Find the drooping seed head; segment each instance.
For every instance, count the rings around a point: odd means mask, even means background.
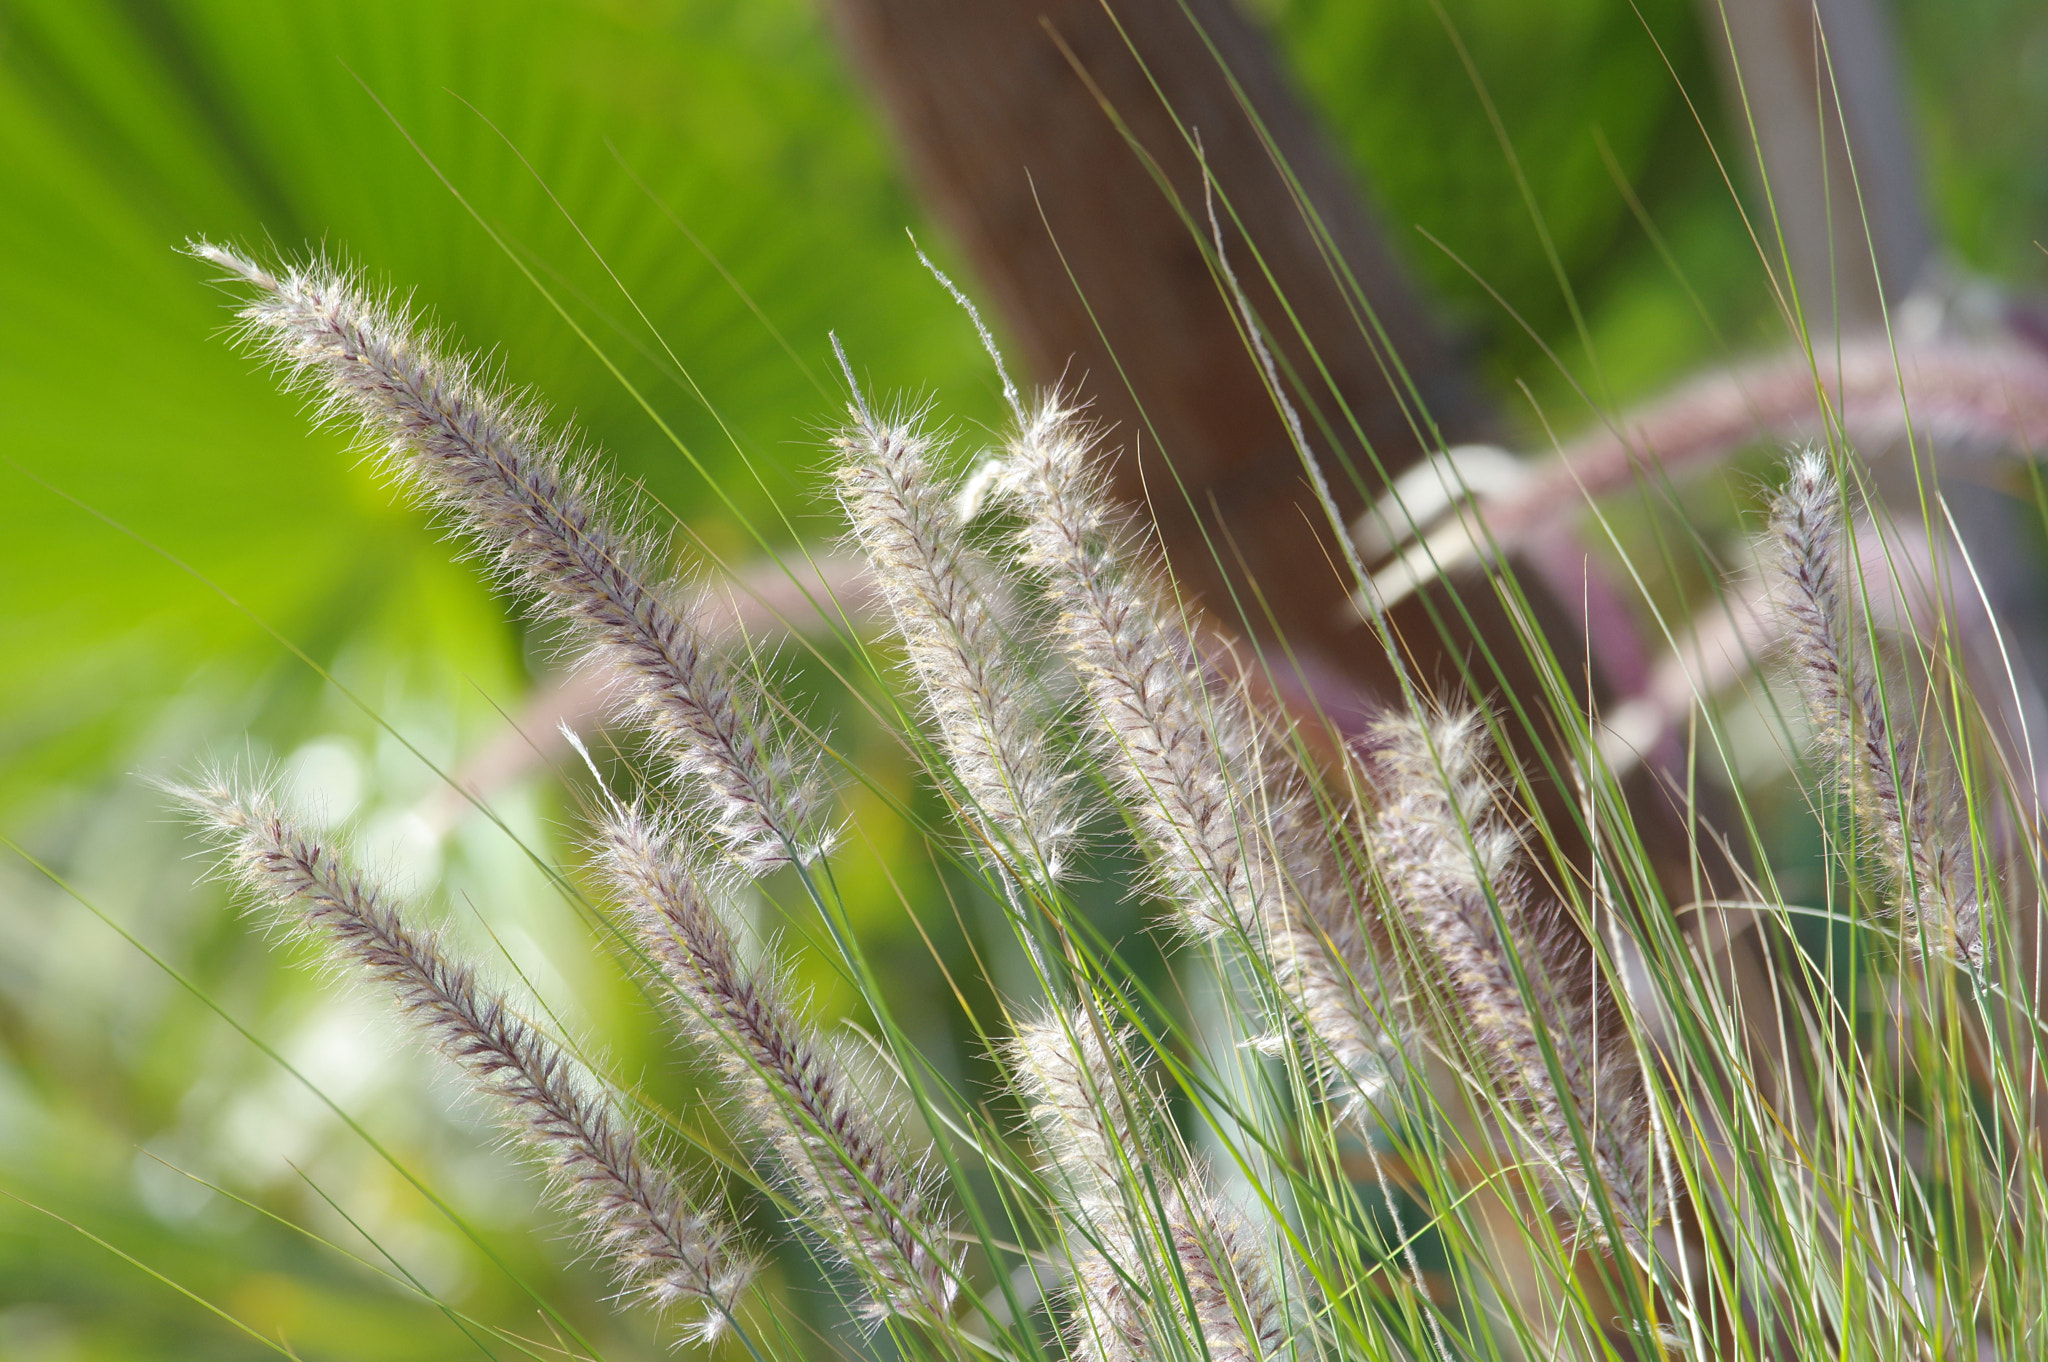
[[[289,930],[316,938],[342,967],[382,988],[427,1041],[459,1067],[476,1090],[494,1102],[505,1128],[544,1165],[557,1198],[612,1259],[628,1291],[660,1311],[689,1303],[708,1311],[691,1333],[708,1341],[723,1329],[754,1268],[734,1252],[735,1236],[717,1215],[690,1206],[622,1109],[557,1046],[443,947],[434,933],[417,927],[392,894],[353,868],[337,846],[310,832],[263,793],[244,790],[225,776],[167,787],[222,850],[226,871],[253,899],[275,910]]]
[[[395,480],[436,509],[487,558],[502,579],[569,630],[617,679],[625,710],[670,753],[682,773],[696,778],[718,827],[740,862],[759,867],[816,854],[822,846],[816,764],[799,759],[777,733],[771,710],[757,690],[717,656],[650,539],[613,511],[591,455],[550,427],[545,411],[531,398],[506,391],[471,362],[449,352],[402,310],[374,296],[346,272],[322,262],[273,271],[227,248],[195,241],[188,249],[254,290],[239,313],[248,343],[315,399],[320,416],[359,429]]]

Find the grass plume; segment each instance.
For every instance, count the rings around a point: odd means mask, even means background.
[[[241,789],[223,776],[168,788],[222,851],[226,871],[254,900],[276,909],[291,930],[315,937],[348,971],[375,981],[428,1042],[457,1065],[477,1090],[494,1101],[504,1127],[544,1165],[557,1197],[612,1260],[627,1291],[659,1311],[690,1304],[707,1311],[690,1333],[706,1342],[721,1333],[754,1269],[736,1252],[733,1232],[715,1215],[690,1205],[666,1172],[648,1156],[644,1140],[624,1113],[555,1045],[443,947],[436,935],[413,924],[390,892],[350,866],[339,848],[311,833],[263,793]]]
[[[1080,1356],[1114,1362],[1195,1354],[1220,1362],[1258,1362],[1277,1355],[1287,1342],[1288,1322],[1267,1262],[1242,1216],[1223,1203],[1167,1152],[1160,1135],[1165,1125],[1160,1095],[1130,1061],[1132,1035],[1083,1009],[1022,1025],[1011,1047],[1011,1065],[1037,1135],[1062,1188],[1074,1228],[1069,1254],[1072,1265],[1070,1339]],[[1154,1248],[1171,1251],[1172,1267],[1164,1269]]]
[[[1060,879],[1077,820],[1068,776],[1044,729],[1035,670],[993,608],[999,583],[991,565],[970,547],[955,490],[933,468],[934,443],[914,419],[890,423],[874,417],[863,400],[850,408],[848,429],[836,442],[843,455],[838,484],[853,536],[867,558],[906,647],[907,660],[948,763],[996,855],[1019,856],[1051,882]]]
[[[958,1290],[958,1264],[943,1251],[947,1228],[935,1213],[925,1179],[904,1162],[853,1075],[798,1016],[773,968],[749,967],[703,876],[678,852],[674,834],[639,809],[622,805],[603,821],[599,834],[600,863],[639,940],[678,996],[674,1013],[718,1060],[753,1126],[767,1135],[816,1228],[874,1292],[870,1316],[901,1315],[943,1322]]]
[[[373,295],[346,272],[317,260],[302,267],[270,269],[226,247],[195,241],[188,250],[254,291],[239,313],[249,346],[273,361],[291,383],[313,394],[320,417],[357,426],[395,479],[446,516],[494,565],[501,577],[566,625],[618,679],[630,712],[656,736],[685,772],[699,777],[720,830],[742,862],[761,866],[817,853],[815,774],[781,745],[751,687],[719,659],[649,538],[605,511],[606,493],[589,454],[551,427],[537,401],[507,391],[472,362],[447,351],[400,308]]]
[[[1566,945],[1566,927],[1538,920],[1513,832],[1500,813],[1486,761],[1489,746],[1482,714],[1468,710],[1433,716],[1389,715],[1375,726],[1374,760],[1382,802],[1372,829],[1377,864],[1398,910],[1446,970],[1446,982],[1472,1032],[1528,1128],[1525,1145],[1541,1166],[1555,1201],[1581,1226],[1599,1235],[1604,1205],[1615,1214],[1631,1243],[1641,1246],[1658,1217],[1648,1142],[1647,1105],[1633,1049],[1614,1030],[1590,953]]]
[[[1860,821],[1874,844],[1896,901],[1907,911],[1905,936],[1910,950],[1925,940],[1935,951],[1971,968],[1983,964],[1980,890],[1971,838],[1959,828],[1960,792],[1917,758],[1913,744],[1897,734],[1878,655],[1857,649],[1851,582],[1858,580],[1847,557],[1848,520],[1842,488],[1824,451],[1810,448],[1794,456],[1773,510],[1769,534],[1776,611],[1789,644],[1793,672],[1821,744],[1845,772]]]
[[[1137,542],[1126,514],[1110,499],[1094,439],[1077,409],[1052,394],[1027,414],[1007,453],[1001,478],[1022,512],[1021,560],[1041,573],[1059,612],[1059,634],[1084,683],[1105,763],[1142,830],[1166,899],[1178,907],[1183,924],[1196,936],[1230,939],[1263,958],[1292,1001],[1293,1016],[1279,1019],[1281,1030],[1303,1027],[1311,1044],[1353,1082],[1377,1082],[1391,1008],[1380,996],[1380,969],[1367,924],[1368,905],[1335,853],[1337,838],[1317,817],[1292,755],[1263,739],[1236,690],[1211,685],[1165,579]]]

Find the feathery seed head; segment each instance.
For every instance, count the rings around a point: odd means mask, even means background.
[[[1527,1115],[1527,1143],[1555,1200],[1577,1226],[1597,1235],[1602,1201],[1615,1213],[1626,1239],[1640,1247],[1658,1216],[1649,1149],[1648,1104],[1633,1051],[1611,1025],[1593,958],[1576,932],[1538,917],[1496,786],[1486,769],[1491,746],[1480,714],[1448,711],[1426,716],[1404,713],[1385,716],[1374,726],[1374,758],[1380,780],[1380,806],[1372,824],[1375,861],[1396,907],[1446,968],[1449,989],[1462,1007],[1489,1073]]]
[[[382,986],[432,1045],[462,1069],[475,1089],[495,1101],[506,1128],[545,1165],[557,1198],[579,1219],[587,1235],[610,1255],[629,1292],[662,1311],[686,1303],[709,1308],[694,1334],[708,1340],[722,1330],[754,1269],[733,1251],[733,1234],[719,1219],[688,1204],[664,1170],[644,1153],[644,1141],[627,1116],[570,1058],[464,964],[447,956],[434,933],[415,927],[389,893],[351,867],[337,848],[306,830],[262,793],[238,789],[234,780],[219,776],[168,788],[222,850],[226,869],[255,899],[276,909],[291,927],[320,939],[338,961]]]
[[[838,485],[854,538],[874,568],[937,737],[974,817],[986,829],[994,856],[1021,853],[1048,881],[1060,878],[1077,822],[1068,777],[1047,737],[1035,663],[994,608],[1003,585],[996,567],[969,546],[956,492],[933,466],[934,443],[914,417],[894,424],[876,419],[863,404],[850,408],[848,431],[835,442],[843,453]]]
[[[673,756],[681,773],[697,776],[716,825],[740,862],[757,868],[818,854],[823,844],[815,764],[796,759],[776,735],[758,693],[715,656],[703,631],[663,571],[653,543],[605,510],[606,493],[588,455],[550,426],[537,402],[505,391],[469,361],[450,355],[400,309],[373,297],[351,276],[321,261],[275,272],[221,246],[196,241],[188,249],[255,290],[239,312],[250,345],[273,360],[294,384],[315,395],[321,415],[359,428],[395,479],[438,510],[491,561],[504,579],[564,626],[617,675],[625,709]]]
[[[942,1208],[936,1208],[928,1178],[906,1164],[861,1088],[835,1053],[798,1017],[774,968],[747,966],[710,885],[678,849],[675,833],[632,804],[616,805],[599,826],[599,862],[637,937],[676,994],[676,1016],[712,1052],[806,1208],[809,1223],[874,1290],[869,1316],[905,1315],[936,1322],[946,1318],[958,1288],[958,1263],[941,1249],[947,1238]]]
[[[1204,1192],[1194,1192],[1174,1220],[1170,1233],[1186,1284],[1192,1317],[1211,1362],[1266,1362],[1282,1355],[1291,1334],[1286,1309],[1275,1287],[1273,1259],[1242,1214],[1222,1200]]]
[[[1042,1147],[1062,1177],[1073,1224],[1070,1341],[1082,1356],[1117,1362],[1185,1355],[1189,1345],[1213,1358],[1252,1362],[1275,1356],[1286,1340],[1286,1320],[1272,1281],[1272,1265],[1242,1217],[1218,1199],[1168,1151],[1163,1100],[1149,1075],[1136,1071],[1130,1057],[1134,1034],[1124,1027],[1109,1028],[1087,1007],[1022,1025],[1010,1047],[1009,1062]],[[1168,1330],[1184,1339],[1182,1347],[1158,1347],[1157,1335]],[[1178,1271],[1165,1271],[1153,1259],[1153,1250],[1171,1253]]]
[[[1495,775],[1486,768],[1491,742],[1484,712],[1469,708],[1447,708],[1422,717],[1405,714],[1384,715],[1373,725],[1371,757],[1379,775],[1378,794],[1383,805],[1394,805],[1394,817],[1436,823],[1438,832],[1449,843],[1466,842],[1475,879],[1484,883],[1512,874],[1515,840],[1503,820],[1491,816],[1499,794]]]
[[[1256,797],[1232,778],[1243,774],[1250,735],[1241,708],[1211,694],[1192,640],[1148,556],[1136,547],[1127,517],[1111,499],[1094,451],[1096,435],[1079,423],[1079,410],[1051,395],[1030,414],[1009,449],[1001,482],[1024,515],[1018,539],[1023,562],[1041,574],[1060,613],[1059,628],[1067,653],[1081,675],[1106,764],[1147,831],[1164,891],[1192,932],[1206,937],[1255,935],[1261,898],[1269,887],[1249,815]]]
[[[1131,1033],[1121,1027],[1104,1033],[1100,1018],[1085,1008],[1065,1015],[1051,1014],[1019,1027],[1008,1055],[1018,1089],[1041,1143],[1060,1170],[1074,1198],[1088,1204],[1122,1204],[1142,1157],[1140,1142],[1159,1115],[1159,1094],[1126,1070]]]
[[[1855,579],[1847,551],[1848,525],[1841,486],[1823,450],[1807,449],[1793,455],[1785,485],[1774,504],[1768,534],[1772,606],[1782,623],[1796,681],[1815,727],[1816,738],[1845,772],[1862,823],[1884,867],[1896,905],[1905,913],[1908,947],[1916,948],[1923,933],[1935,949],[1969,968],[1983,964],[1982,898],[1972,841],[1961,823],[1953,773],[1929,770],[1908,741],[1895,733],[1881,658],[1874,652],[1856,649],[1856,614],[1848,583]]]
[[[1264,960],[1291,1000],[1292,1016],[1276,1020],[1275,1032],[1304,1032],[1317,1067],[1332,1070],[1337,1090],[1368,1091],[1383,1077],[1388,1007],[1378,993],[1379,968],[1361,876],[1347,873],[1334,835],[1312,802],[1295,756],[1255,722],[1239,688],[1210,682],[1180,607],[1109,492],[1094,433],[1082,423],[1080,410],[1053,393],[1027,414],[1008,451],[999,481],[1023,515],[1019,544],[1024,562],[1041,574],[1060,612],[1060,629],[1068,656],[1082,677],[1105,766],[1138,819],[1164,893],[1192,935],[1228,939]]]

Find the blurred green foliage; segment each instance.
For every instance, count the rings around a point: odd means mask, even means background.
[[[533,1186],[370,1005],[329,988],[220,903],[142,776],[245,753],[284,763],[414,877],[446,867],[456,930],[513,959],[607,1045],[612,1068],[695,1120],[694,1081],[578,916],[502,831],[474,818],[438,845],[406,821],[448,765],[492,735],[548,666],[526,628],[362,462],[221,338],[225,300],[175,247],[192,234],[356,259],[578,422],[724,561],[835,532],[819,490],[827,330],[837,331],[878,388],[925,391],[967,425],[996,415],[992,384],[965,322],[914,260],[904,228],[937,245],[815,12],[797,0],[299,0],[7,0],[0,4],[0,596],[0,828],[322,1087],[467,1218],[501,1271],[368,1146],[191,992],[19,857],[0,867],[0,1194],[0,1323],[0,1356],[33,1360],[257,1357],[267,1349],[85,1236],[92,1233],[310,1359],[462,1356],[463,1334],[434,1307],[261,1213],[268,1210],[376,1259],[342,1214],[463,1311],[545,1336],[513,1272],[559,1303],[609,1356],[657,1356],[647,1325],[604,1309],[601,1283],[533,1210]],[[1696,9],[1688,0],[1373,0],[1295,0],[1264,11],[1406,256],[1502,392],[1523,381],[1547,408],[1570,391],[1537,342],[1555,344],[1593,390],[1622,401],[1773,333],[1747,235],[1692,109],[1734,162]],[[2016,2],[1916,0],[1899,6],[1941,225],[1961,260],[2025,284],[2045,274],[2033,240],[2048,209],[2048,20]],[[916,798],[911,760],[849,706],[838,731],[865,779],[842,878],[904,970],[903,1016],[972,1063],[931,953],[965,964],[973,913],[957,919],[929,850],[884,805]],[[571,846],[573,812],[550,784],[529,781],[495,801],[510,833],[545,858]],[[1104,886],[1106,931],[1133,931],[1140,910]],[[1638,223],[1619,185],[1635,193],[1683,278]],[[857,1004],[820,974],[822,1012]],[[1530,188],[1524,203],[1499,134],[1506,133]]]

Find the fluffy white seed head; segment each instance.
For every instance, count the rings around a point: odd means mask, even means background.
[[[1164,893],[1182,909],[1186,926],[1204,936],[1244,935],[1255,927],[1264,882],[1249,814],[1254,794],[1231,779],[1245,770],[1244,751],[1250,736],[1229,709],[1214,704],[1190,640],[1151,562],[1135,546],[1127,518],[1109,497],[1090,433],[1075,410],[1053,396],[1034,410],[1010,447],[1001,479],[1025,515],[1020,540],[1023,562],[1043,575],[1059,613],[1059,632],[1082,678],[1106,762],[1149,834]]]
[[[1020,1026],[1010,1048],[1009,1062],[1038,1140],[1061,1185],[1068,1223],[1070,1343],[1079,1356],[1113,1362],[1202,1354],[1231,1362],[1261,1362],[1280,1353],[1289,1334],[1269,1255],[1241,1216],[1222,1202],[1186,1164],[1167,1131],[1163,1100],[1151,1078],[1132,1063],[1133,1034],[1082,1008]]]
[[[837,482],[854,538],[870,563],[893,617],[933,730],[973,817],[980,824],[997,859],[1021,863],[1048,881],[1060,879],[1077,822],[1069,776],[1049,738],[1037,665],[995,609],[1004,585],[995,567],[970,546],[957,491],[934,468],[935,445],[916,419],[883,422],[861,405],[850,408],[848,431],[836,441],[843,454]]]
[[[1390,895],[1406,922],[1446,969],[1446,981],[1489,1073],[1523,1115],[1526,1149],[1536,1160],[1553,1200],[1579,1231],[1603,1236],[1602,1202],[1614,1213],[1625,1239],[1640,1247],[1659,1215],[1650,1148],[1647,1098],[1633,1050],[1609,1023],[1602,980],[1582,937],[1568,927],[1542,920],[1537,913],[1495,780],[1487,769],[1491,746],[1482,714],[1448,710],[1433,715],[1393,714],[1374,725],[1374,755],[1381,803],[1372,827],[1375,860]]]
[[[1335,831],[1321,818],[1293,753],[1255,722],[1239,688],[1210,681],[1173,594],[1108,490],[1095,439],[1077,409],[1054,394],[1031,409],[1009,447],[997,482],[1023,515],[1019,541],[1024,562],[1040,574],[1059,612],[1060,640],[1083,682],[1102,759],[1144,836],[1163,896],[1179,908],[1182,926],[1197,936],[1228,939],[1265,961],[1290,999],[1290,1015],[1276,1020],[1276,1033],[1299,1032],[1337,1091],[1368,1092],[1385,1072],[1391,1004],[1382,996],[1363,875],[1348,872]]]
[[[1085,1009],[1069,1014],[1051,1014],[1020,1026],[1010,1048],[1010,1063],[1042,1149],[1046,1150],[1075,1200],[1091,1206],[1122,1205],[1141,1173],[1144,1145],[1139,1140],[1160,1115],[1158,1094],[1128,1070],[1128,1032],[1105,1029],[1101,1019]]]

